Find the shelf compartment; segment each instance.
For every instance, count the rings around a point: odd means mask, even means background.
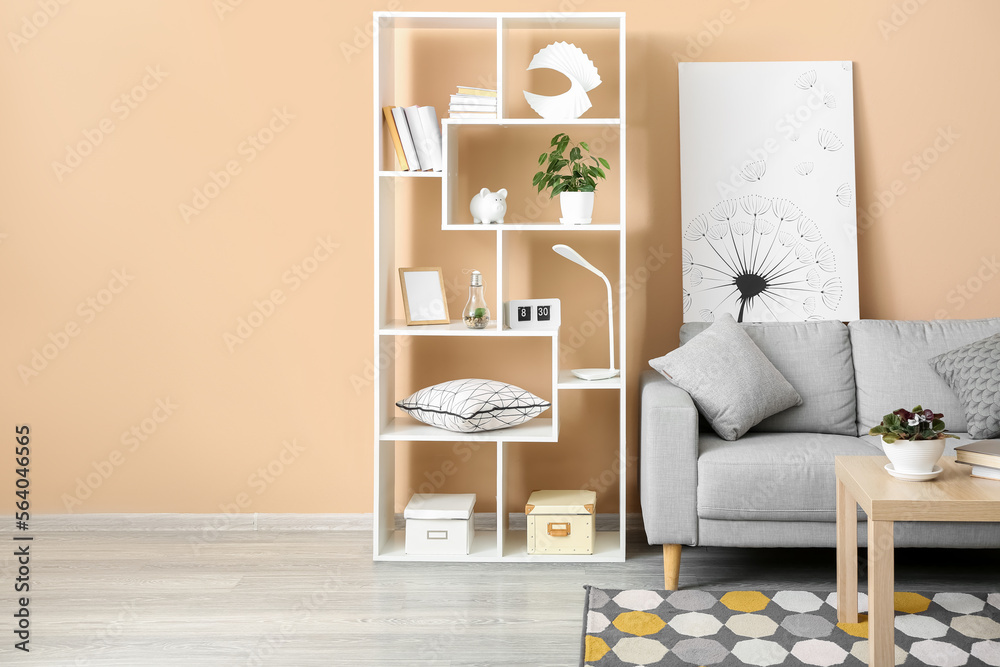
[[[468,442],[473,441],[496,442],[556,442],[558,437],[558,431],[551,418],[536,418],[515,427],[491,431],[468,433],[453,432],[427,425],[408,417],[395,417],[380,432],[379,437],[381,441],[447,442]]]
[[[529,91],[542,95],[558,95],[566,90],[565,79],[560,73],[544,68],[527,70],[532,57],[542,49],[557,41],[569,42],[579,48],[599,68],[602,84],[587,93],[593,105],[586,113],[598,119],[622,117],[625,102],[620,87],[623,71],[625,23],[625,14],[608,14],[587,19],[575,16],[520,17],[506,16],[501,18],[498,64],[503,95],[501,109],[501,118],[534,120],[538,115],[530,107],[521,91]]]
[[[624,544],[618,531],[596,531],[594,550],[594,554],[527,554],[527,538],[526,531],[518,530],[507,530],[504,537],[504,549],[503,560],[514,562],[572,562],[576,563],[595,562],[619,562],[625,560]]]
[[[480,13],[417,12],[376,12],[374,16],[378,50],[376,57],[375,94],[377,123],[376,169],[385,172],[400,172],[399,163],[382,109],[387,106],[406,107],[414,105],[434,107],[439,120],[448,115],[450,95],[455,93],[455,85],[497,88],[497,33],[500,19],[495,15]],[[454,53],[462,53],[462,58],[455,58]]]
[[[621,389],[621,379],[620,374],[618,377],[602,380],[589,381],[578,378],[572,374],[571,370],[561,369],[559,373],[557,388],[560,389]]]
[[[379,335],[386,336],[402,335],[407,336],[415,335],[420,336],[458,336],[477,337],[490,336],[513,337],[554,337],[558,336],[558,330],[513,330],[505,327],[501,329],[499,320],[491,321],[487,328],[480,330],[471,330],[467,328],[462,320],[453,320],[449,324],[431,325],[407,326],[404,320],[394,320],[386,326],[379,329]]]
[[[405,554],[405,530],[394,530],[380,551],[374,558],[378,561],[448,562],[469,562],[498,561],[497,533],[493,531],[476,531],[469,555]]]
[[[623,218],[621,144],[625,129],[623,124],[604,125],[578,119],[570,133],[574,140],[588,142],[596,155],[605,156],[613,162],[605,180],[599,184],[591,225],[560,225],[561,212],[558,198],[553,199],[548,192],[539,193],[531,183],[533,174],[540,169],[536,159],[540,153],[549,149],[552,134],[568,127],[559,122],[536,122],[541,119],[518,119],[506,133],[496,130],[505,122],[498,121],[463,123],[444,122],[442,134],[445,159],[441,196],[441,229],[495,230],[499,229],[553,231],[574,228],[620,231]],[[485,186],[494,191],[507,188],[505,221],[503,225],[473,223],[469,208],[471,198]],[[509,141],[512,132],[519,141]]]

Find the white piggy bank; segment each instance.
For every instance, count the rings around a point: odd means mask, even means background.
[[[502,188],[497,193],[491,192],[488,188],[484,188],[471,199],[470,210],[472,214],[474,223],[504,223],[503,219],[507,209],[506,200],[507,190]]]

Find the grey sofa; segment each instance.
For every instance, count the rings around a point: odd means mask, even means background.
[[[921,404],[944,414],[947,430],[962,437],[948,440],[945,455],[954,455],[954,447],[968,441],[964,408],[950,387],[928,366],[928,358],[1000,332],[1000,318],[993,319],[920,322],[862,320],[846,324],[835,321],[741,325],[768,358],[802,396],[803,403],[764,420],[737,441],[723,441],[701,419],[691,396],[651,369],[642,375],[639,482],[643,519],[649,544],[663,544],[665,585],[668,590],[676,588],[681,545],[740,547],[835,547],[835,455],[882,455],[880,438],[867,435],[867,430],[893,409]],[[1000,547],[1000,524],[962,523],[896,523],[895,540],[898,547]],[[682,344],[709,325],[689,322],[680,329]],[[867,544],[866,516],[859,510],[858,544]]]

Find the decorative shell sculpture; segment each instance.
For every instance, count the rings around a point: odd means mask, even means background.
[[[545,47],[535,54],[527,69],[549,69],[560,72],[570,80],[570,89],[557,96],[545,96],[523,91],[529,106],[544,119],[577,119],[592,106],[587,92],[601,84],[601,79],[594,64],[583,51],[574,45],[564,42],[556,42]]]

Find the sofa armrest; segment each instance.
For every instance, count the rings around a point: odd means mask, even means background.
[[[698,539],[698,522],[696,509],[699,414],[691,396],[655,371],[645,371],[640,378],[640,455],[639,484],[643,521],[649,544],[696,544]]]

